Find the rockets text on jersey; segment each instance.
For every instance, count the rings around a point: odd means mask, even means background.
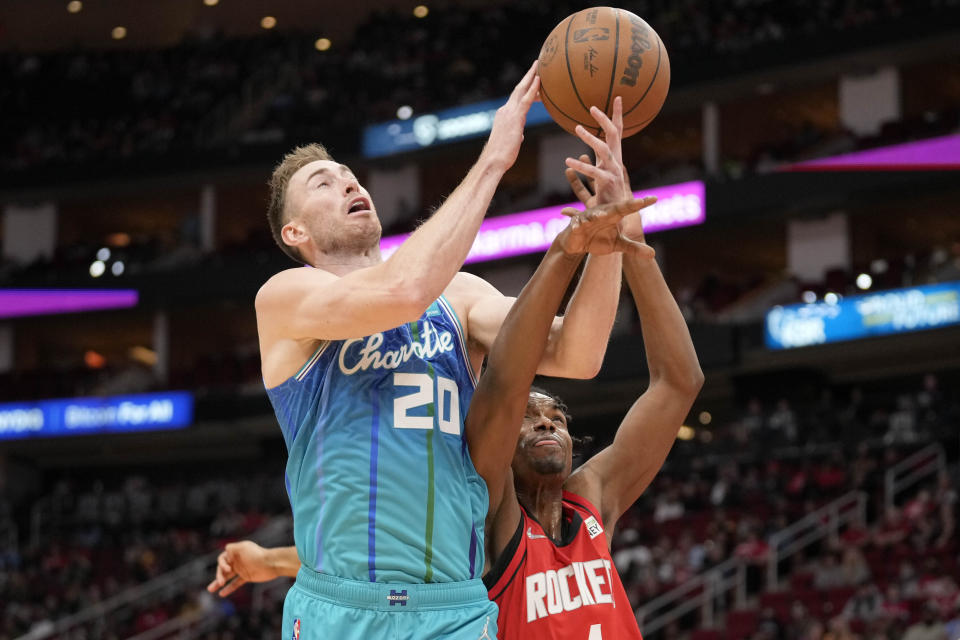
[[[611,559],[600,516],[595,507],[580,496],[565,491],[563,495],[563,527],[561,539],[556,541],[549,538],[537,520],[524,510],[517,530],[504,552],[484,578],[491,599],[498,604],[500,611],[498,624],[500,640],[600,640],[621,639],[642,640],[635,616]]]

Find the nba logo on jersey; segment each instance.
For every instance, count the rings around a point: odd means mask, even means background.
[[[293,630],[293,640],[299,640],[300,636],[300,630],[301,622],[299,618],[294,621]]]
[[[591,539],[592,539],[604,532],[601,526],[592,515],[584,520],[585,525],[588,533]]]

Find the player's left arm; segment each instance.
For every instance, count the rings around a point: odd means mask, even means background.
[[[226,597],[248,582],[265,582],[281,577],[295,577],[300,567],[300,562],[295,546],[283,547],[265,548],[249,540],[244,540],[239,542],[229,543],[219,555],[215,577],[207,587],[208,591]]]
[[[490,351],[486,369],[480,378],[466,418],[465,430],[472,461],[477,471],[487,483],[491,501],[490,510],[496,510],[505,471],[509,468],[528,399],[529,391],[548,338],[553,316],[573,275],[587,250],[600,254],[629,251],[652,251],[646,246],[631,242],[618,233],[618,223],[624,217],[650,203],[646,200],[630,200],[614,204],[599,205],[586,211],[566,210],[574,213],[570,223],[555,239],[535,272],[508,313]],[[615,232],[612,237],[605,232],[611,229]]]
[[[556,317],[551,327],[546,348],[537,370],[540,375],[571,378],[594,378],[600,370],[615,317],[620,294],[621,253],[589,256],[577,286],[562,317]],[[592,165],[586,155],[577,160],[567,159],[567,176],[578,198],[588,207],[621,201],[632,197],[623,163],[621,142],[623,126],[621,97],[614,100],[612,119],[594,106],[591,113],[605,133],[602,140],[578,125],[576,134],[595,151],[596,163]],[[516,298],[502,296],[489,284],[484,295],[477,297],[468,314],[468,329],[471,339],[479,344],[488,352]],[[591,195],[576,176],[574,169],[589,177],[596,195]],[[609,233],[613,240],[619,230],[611,229]]]
[[[703,383],[704,377],[685,321],[654,259],[635,253],[624,256],[624,273],[639,313],[650,376],[649,388],[635,401],[618,428],[613,443],[586,462],[567,480],[566,488],[583,496],[599,507],[609,537],[617,520],[644,491],[661,467]],[[624,233],[633,240],[643,240],[639,215],[629,218]]]

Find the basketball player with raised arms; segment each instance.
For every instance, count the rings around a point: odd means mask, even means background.
[[[485,548],[485,583],[499,607],[499,636],[501,640],[521,637],[589,639],[641,637],[634,616],[610,558],[609,543],[617,518],[637,499],[659,469],[704,379],[684,322],[647,245],[630,242],[624,270],[642,319],[651,380],[650,387],[628,412],[611,444],[571,475],[572,447],[564,405],[555,397],[529,388],[545,341],[540,337],[551,320],[555,305],[548,296],[539,304],[530,300],[509,317],[495,345],[466,421],[472,461],[491,489]],[[249,541],[228,544],[219,559],[217,575],[207,588],[225,597],[245,583],[296,575],[299,564],[295,547],[264,549]],[[594,115],[605,131],[606,143],[578,130],[596,151],[598,158],[608,157],[622,168],[619,142],[622,129],[622,107],[616,100],[613,122],[594,110]],[[567,163],[602,184],[610,182],[610,168],[591,167],[583,157]],[[589,206],[596,202],[572,171],[567,174],[579,197]],[[623,234],[643,242],[639,215],[623,225]],[[502,447],[504,441],[518,442],[515,449]]]
[[[537,93],[538,80],[534,63],[496,115],[490,136],[476,164],[433,216],[386,261],[379,254],[380,226],[372,200],[347,166],[334,162],[319,144],[295,150],[274,170],[269,218],[273,235],[287,255],[312,267],[286,270],[272,277],[257,294],[256,307],[264,382],[288,448],[285,480],[294,518],[294,537],[301,567],[284,604],[283,637],[390,638],[477,638],[495,635],[497,614],[480,579],[484,564],[483,526],[489,502],[486,485],[471,462],[462,426],[480,365],[513,302],[476,277],[457,273],[471,246],[499,180],[517,158],[527,112]],[[588,378],[599,370],[619,296],[619,257],[590,259],[564,318],[553,320],[538,371],[551,375]],[[395,612],[408,612],[399,631]]]
[[[556,396],[530,388],[536,367],[536,356],[516,345],[505,345],[511,363],[496,380],[488,376],[475,395],[466,426],[470,450],[488,464],[481,470],[490,490],[490,507],[486,523],[486,558],[488,565],[484,578],[491,599],[500,606],[499,635],[500,640],[620,640],[641,637],[637,622],[610,555],[610,545],[617,520],[639,497],[661,467],[704,380],[685,321],[648,246],[643,250],[624,251],[624,273],[640,316],[650,378],[648,389],[636,400],[620,424],[612,443],[572,472],[572,443],[565,406]],[[573,170],[600,181],[603,170],[582,159],[569,159],[567,176],[579,198],[590,207],[595,200]],[[596,110],[592,113],[601,125],[609,148],[618,151],[623,128],[620,99],[615,102],[612,121]],[[625,219],[621,233],[635,242],[644,243],[640,215]],[[496,450],[491,443],[517,436],[515,451]],[[607,152],[604,143],[585,132],[579,132],[599,154]],[[549,313],[541,307],[536,313],[543,318]]]

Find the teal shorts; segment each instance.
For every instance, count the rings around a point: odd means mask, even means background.
[[[488,593],[481,580],[451,583],[407,584],[361,582],[334,577],[301,567],[295,583],[288,592],[284,603],[282,640],[496,640],[498,608],[488,597]]]

